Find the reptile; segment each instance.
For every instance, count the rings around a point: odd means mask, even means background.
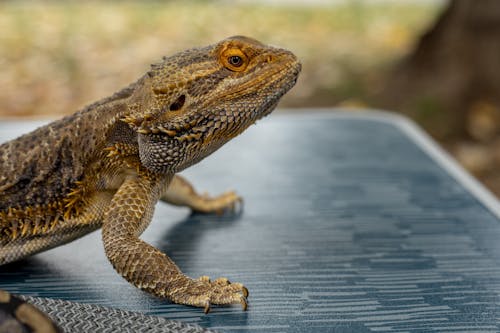
[[[168,256],[139,238],[151,221],[157,201],[188,207],[197,212],[212,213],[233,209],[242,199],[232,190],[216,196],[200,195],[189,182],[177,173],[203,159],[273,110],[282,96],[294,86],[302,66],[294,54],[284,49],[268,46],[248,37],[235,36],[205,47],[189,49],[164,58],[154,65],[138,80],[113,95],[0,146],[0,266],[69,242],[101,227],[105,254],[116,271],[132,284],[149,293],[175,303],[204,308],[205,314],[215,305],[241,304],[247,310],[248,289],[241,283],[232,283],[226,278],[211,280],[206,276],[191,278],[184,274]]]

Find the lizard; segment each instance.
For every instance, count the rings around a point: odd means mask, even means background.
[[[175,303],[204,308],[205,314],[215,305],[241,304],[247,310],[248,289],[241,283],[232,283],[226,278],[188,278],[166,254],[138,238],[151,221],[156,203],[160,201],[190,208],[194,211],[210,213],[233,208],[241,199],[233,190],[217,196],[200,195],[189,182],[178,173],[209,155],[263,117],[271,113],[283,95],[293,87],[301,70],[300,61],[293,53],[285,49],[269,46],[249,37],[234,36],[211,45],[179,52],[156,63],[138,80],[114,94],[61,119],[0,145],[0,266],[69,242],[100,228],[105,254],[116,271],[130,283],[147,292]]]

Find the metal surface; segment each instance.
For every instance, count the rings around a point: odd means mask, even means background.
[[[500,330],[500,227],[496,200],[444,155],[411,124],[397,117],[369,113],[358,115],[336,113],[332,114],[272,115],[184,174],[200,189],[215,193],[234,187],[245,199],[244,213],[236,216],[190,216],[188,210],[158,204],[153,222],[142,238],[169,254],[188,275],[209,275],[214,278],[220,276],[244,283],[250,289],[249,310],[243,313],[239,306],[213,309],[207,316],[199,309],[176,305],[150,296],[134,288],[116,274],[105,258],[99,232],[67,245],[0,268],[0,288],[12,292],[102,305],[180,320],[226,332],[421,332],[425,331],[494,332]],[[0,142],[27,130],[26,124],[0,123]]]

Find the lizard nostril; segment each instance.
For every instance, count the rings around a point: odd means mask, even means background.
[[[180,95],[177,99],[177,100],[172,103],[169,108],[170,111],[175,111],[180,110],[183,106],[185,102],[185,95]]]
[[[275,59],[276,58],[272,55],[268,55],[265,60],[267,63],[270,63],[274,61]]]

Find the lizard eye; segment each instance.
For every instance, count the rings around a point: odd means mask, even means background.
[[[235,67],[239,67],[243,65],[243,59],[241,57],[237,56],[230,56],[228,59],[228,63]]]
[[[240,72],[245,70],[248,64],[248,59],[246,55],[238,48],[232,48],[224,49],[220,56],[220,60],[223,66],[232,71],[236,72]]]

